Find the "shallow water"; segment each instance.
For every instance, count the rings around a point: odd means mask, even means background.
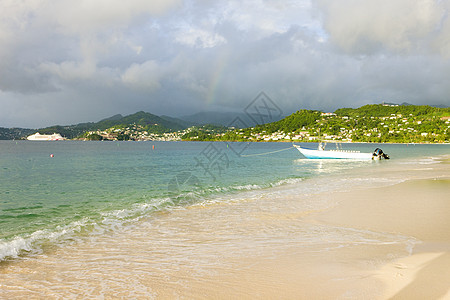
[[[365,168],[369,170],[382,166],[384,162],[347,161],[335,160],[306,160],[289,143],[228,143],[154,142],[56,142],[0,141],[0,260],[38,253],[42,253],[42,248],[48,244],[62,245],[79,237],[115,229],[125,223],[132,223],[156,212],[206,202],[221,202],[240,197],[242,191],[255,191],[253,195],[259,195],[267,188],[294,184],[317,177],[338,174],[346,170]],[[397,162],[427,164],[432,162],[432,156],[449,152],[449,145],[383,145],[383,149]],[[339,188],[342,183],[338,181],[331,181],[321,185],[306,185],[301,193],[319,192]],[[379,145],[357,144],[343,144],[345,148],[370,152]],[[419,162],[414,157],[421,157]],[[381,179],[367,178],[376,181]]]
[[[2,142],[0,209],[1,235],[0,248],[3,261],[0,274],[3,297],[31,296],[40,297],[151,297],[181,295],[186,286],[192,286],[192,280],[202,280],[221,273],[229,274],[252,266],[239,263],[251,257],[275,257],[289,248],[301,253],[326,253],[352,247],[395,247],[395,251],[389,254],[391,258],[409,253],[418,241],[410,236],[320,224],[308,219],[311,215],[337,205],[333,194],[368,187],[387,186],[413,179],[440,176],[441,155],[449,153],[449,145],[383,145],[382,149],[393,158],[389,161],[306,160],[288,143],[238,144],[244,155],[251,155],[287,149],[273,154],[241,157],[235,154],[237,145],[221,143],[146,143],[69,142],[56,143]],[[205,170],[199,163],[207,163],[212,154],[212,145],[228,156],[222,162],[222,168]],[[358,144],[344,146],[365,151],[372,151],[377,145]]]

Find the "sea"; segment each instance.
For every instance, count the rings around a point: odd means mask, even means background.
[[[379,147],[391,156],[391,161],[307,160],[289,143],[162,142],[93,142],[71,141],[45,142],[13,141],[0,141],[0,261],[40,253],[50,245],[63,245],[86,235],[111,230],[126,223],[138,222],[141,218],[159,211],[202,203],[229,200],[246,190],[261,193],[271,187],[291,185],[320,176],[338,174],[345,170],[377,168],[384,164],[399,161],[426,162],[437,156],[450,153],[450,145],[390,144],[342,144],[341,148],[369,152]],[[334,189],[332,181],[314,189]],[[300,145],[315,149],[318,144],[310,143]],[[328,148],[335,147],[331,143]],[[381,178],[373,178],[374,182]]]
[[[241,210],[233,208],[251,200],[263,212],[276,211],[288,199],[297,211],[314,211],[335,205],[331,199],[310,197],[316,194],[329,194],[369,185],[374,186],[392,185],[410,179],[407,172],[390,173],[389,177],[383,176],[383,170],[394,166],[399,169],[433,166],[442,157],[450,153],[450,145],[408,144],[328,144],[327,148],[340,147],[344,149],[370,152],[379,147],[390,156],[391,160],[373,161],[330,160],[307,160],[289,143],[201,142],[179,142],[69,141],[44,142],[22,141],[0,141],[0,264],[14,264],[26,260],[41,260],[67,248],[73,249],[108,237],[112,242],[119,235],[133,235],[137,227],[160,223],[162,219],[176,211],[177,218],[190,218],[189,212],[197,208],[215,206],[216,221],[224,217],[232,210],[241,219],[251,213],[243,206]],[[350,231],[343,235],[333,230],[326,233],[327,247],[332,243],[340,246],[347,241],[400,243],[406,248],[415,243],[410,237],[386,235],[381,236],[374,233]],[[324,228],[308,226],[294,231],[297,244],[309,245],[323,242]],[[161,229],[150,234],[145,243],[153,242],[155,247],[173,233]],[[273,232],[260,236],[255,243],[275,243],[277,234]],[[167,251],[178,246],[181,241],[170,240],[165,246]],[[305,147],[317,148],[317,143],[297,143]],[[245,252],[245,247],[236,242],[232,246]],[[228,236],[226,245],[232,245],[233,236]],[[285,243],[293,237],[282,233]],[[218,228],[216,233],[230,234]]]

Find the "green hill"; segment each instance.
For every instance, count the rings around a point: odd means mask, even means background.
[[[120,127],[125,127],[133,124],[142,126],[149,132],[159,133],[177,131],[187,128],[181,124],[184,121],[176,122],[175,118],[168,120],[146,112],[141,111],[134,114],[126,116],[117,115],[100,121],[95,123],[81,123],[76,125],[64,126],[53,126],[39,129],[38,131],[42,134],[60,133],[63,136],[70,139],[80,136],[87,131],[105,130],[109,128],[117,126]]]
[[[275,122],[262,125],[258,125],[254,128],[256,132],[266,131],[268,133],[272,133],[278,131],[290,132],[294,132],[300,130],[304,127],[314,126],[316,124],[317,120],[321,118],[321,112],[313,110],[300,110],[281,120]]]
[[[220,126],[197,126],[183,133],[183,139],[199,141],[203,140],[238,141],[316,141],[320,139],[343,141],[364,142],[450,142],[450,108],[426,106],[386,104],[368,105],[357,108],[341,108],[332,113],[325,113],[315,110],[300,110],[280,120],[275,122],[242,129],[230,129]],[[60,133],[64,137],[71,139],[79,137],[88,138],[103,138],[108,139],[109,134],[114,139],[131,139],[142,140],[142,136],[173,136],[172,132],[180,131],[192,126],[192,122],[165,116],[159,116],[141,111],[127,116],[115,115],[97,122],[85,123],[67,126],[54,126],[38,129],[0,128],[0,139],[19,139],[38,131],[42,134]]]
[[[36,132],[36,131],[32,129],[18,128],[1,128],[0,126],[0,140],[7,140],[20,139],[32,134]]]
[[[427,106],[403,105],[387,104],[381,105],[366,105],[359,108],[344,108],[336,110],[335,113],[324,113],[312,110],[300,110],[279,121],[271,123],[243,129],[238,129],[218,135],[214,133],[208,134],[203,133],[200,137],[190,137],[190,140],[218,140],[241,141],[296,141],[303,142],[323,140],[385,143],[383,142],[400,143],[418,142],[437,143],[450,142],[450,108],[442,108]]]
[[[366,105],[359,108],[354,109],[350,108],[342,108],[335,111],[336,115],[340,116],[359,117],[382,117],[389,116],[393,114],[401,114],[405,116],[412,115],[416,117],[425,116],[446,116],[450,115],[450,108],[440,108],[423,105],[418,106],[416,105],[383,105],[380,104],[376,105]]]

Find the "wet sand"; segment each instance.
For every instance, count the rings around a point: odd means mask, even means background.
[[[231,201],[195,205],[188,208],[159,213],[129,227],[87,238],[84,242],[47,251],[43,256],[0,264],[0,298],[50,298],[227,299],[443,299],[450,298],[448,279],[450,275],[450,164],[445,163],[417,166],[411,165],[370,169],[374,176],[383,176],[387,182],[397,180],[409,171],[411,180],[397,184],[382,184],[376,187],[364,183],[343,192],[304,192],[312,183],[306,181],[288,193],[285,186],[261,193],[250,193],[244,198]]]

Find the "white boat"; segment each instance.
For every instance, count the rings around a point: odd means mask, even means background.
[[[368,160],[378,160],[382,158],[389,159],[389,156],[382,152],[382,150],[378,148],[372,153],[361,153],[360,151],[340,150],[342,149],[330,150],[325,150],[321,143],[317,149],[311,149],[300,147],[302,146],[294,145],[293,146],[308,159],[345,159]]]
[[[64,140],[64,139],[60,134],[54,133],[51,135],[42,135],[38,132],[34,134],[27,137],[27,140],[34,141],[53,141]]]

